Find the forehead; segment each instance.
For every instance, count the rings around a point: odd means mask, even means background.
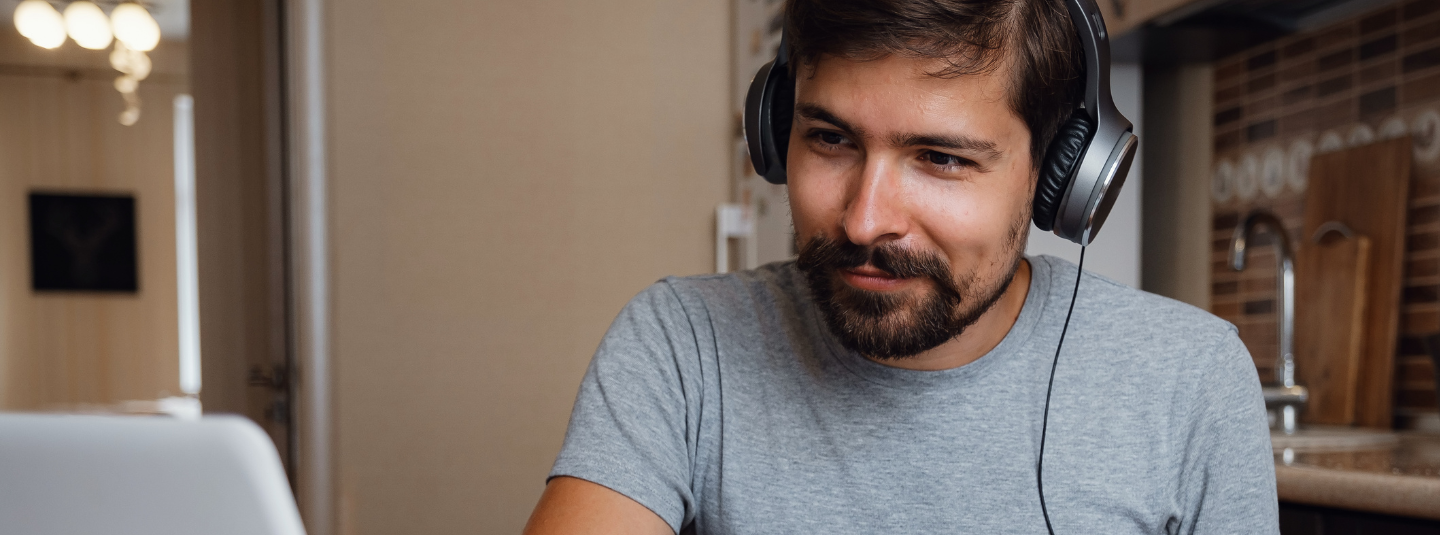
[[[1007,98],[1009,67],[1005,61],[981,73],[942,77],[931,74],[944,70],[949,64],[941,59],[907,57],[891,54],[878,59],[856,60],[827,55],[801,67],[797,73],[797,103],[818,105],[850,121],[863,123],[867,130],[892,131],[932,130],[937,127],[994,129],[1004,126],[1025,125],[1013,111]]]

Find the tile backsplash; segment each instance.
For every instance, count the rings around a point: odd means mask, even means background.
[[[1269,244],[1254,249],[1248,270],[1234,273],[1226,264],[1226,249],[1238,219],[1253,208],[1268,208],[1282,218],[1293,241],[1299,238],[1310,156],[1404,135],[1412,135],[1414,160],[1408,216],[1402,313],[1395,365],[1395,411],[1397,424],[1403,427],[1438,411],[1435,374],[1422,342],[1423,335],[1440,332],[1440,0],[1419,0],[1393,4],[1321,29],[1294,34],[1218,61],[1215,66],[1212,258],[1212,312],[1236,324],[1265,382],[1271,379],[1277,349],[1274,256]]]

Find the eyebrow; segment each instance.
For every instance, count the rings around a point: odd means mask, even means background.
[[[980,153],[990,158],[998,157],[1001,153],[994,142],[963,135],[903,133],[899,133],[889,136],[888,141],[895,147],[914,147],[921,146]],[[796,113],[804,118],[828,123],[845,132],[860,137],[865,137],[865,131],[850,124],[822,106],[810,103],[801,103],[796,105]]]
[[[860,137],[864,137],[864,131],[851,125],[820,105],[805,103],[797,104],[796,111],[797,114],[807,119],[828,123],[846,132]]]
[[[890,138],[890,143],[899,147],[905,147],[924,146],[963,151],[981,153],[991,158],[998,157],[1001,153],[994,142],[962,135],[916,134],[896,134]]]

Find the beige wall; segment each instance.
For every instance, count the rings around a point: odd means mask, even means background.
[[[355,533],[517,533],[539,493],[560,441],[579,380],[601,335],[627,298],[663,275],[705,273],[713,264],[713,210],[726,196],[734,121],[729,110],[728,2],[667,0],[482,2],[354,0],[327,5],[329,134],[340,530]]]
[[[186,58],[183,44],[165,43],[152,54],[156,71],[139,87],[144,106],[140,123],[126,128],[115,120],[124,104],[112,85],[116,72],[108,66],[107,52],[81,50],[71,42],[52,52],[35,47],[10,28],[0,28],[0,410],[50,409],[179,395],[174,223],[172,100],[185,89]],[[129,193],[136,197],[139,276],[139,293],[38,293],[31,291],[27,193],[34,190]]]
[[[1142,145],[1146,182],[1143,192],[1142,259],[1142,288],[1205,309],[1210,306],[1211,230],[1210,191],[1213,71],[1209,64],[1188,64],[1177,66],[1148,68],[1145,77],[1145,136]]]

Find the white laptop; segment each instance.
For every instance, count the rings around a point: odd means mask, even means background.
[[[0,532],[30,535],[196,535],[304,535],[304,529],[274,445],[260,428],[242,417],[224,416],[184,420],[163,417],[0,414]]]

